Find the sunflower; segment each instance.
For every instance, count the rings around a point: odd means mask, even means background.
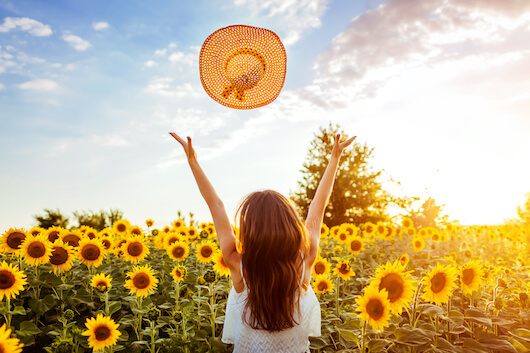
[[[353,271],[349,265],[348,261],[342,261],[335,267],[334,272],[336,275],[344,280],[348,280],[350,277],[355,276],[355,272]]]
[[[180,219],[179,219],[177,220],[176,220],[172,222],[172,226],[175,228],[179,228],[185,226],[184,221]]]
[[[110,237],[114,236],[113,235],[113,233],[112,229],[107,227],[102,230],[97,233],[99,234],[97,234],[99,238]]]
[[[425,242],[422,238],[418,237],[414,237],[412,243],[413,243],[413,247],[414,251],[420,251],[425,248]]]
[[[154,221],[151,219],[147,219],[145,222],[148,228],[149,227],[150,227],[154,225]]]
[[[404,229],[406,229],[414,227],[414,224],[411,218],[409,217],[403,217],[402,220],[401,224]]]
[[[9,299],[14,297],[19,294],[19,291],[24,290],[23,286],[27,284],[26,276],[24,272],[19,270],[18,266],[13,265],[3,261],[0,265],[0,301],[3,300],[4,296]]]
[[[363,235],[366,236],[373,236],[374,232],[375,234],[376,226],[371,222],[367,222],[364,224]]]
[[[113,242],[112,242],[110,237],[104,236],[98,236],[98,238],[101,242],[105,250],[106,251],[110,251],[112,250]]]
[[[51,244],[45,234],[40,235],[28,235],[23,242],[20,247],[21,252],[20,253],[24,255],[26,263],[32,266],[37,266],[43,264],[48,263],[51,254],[52,248]]]
[[[417,232],[415,228],[414,227],[410,227],[412,228],[409,228],[405,230],[405,234],[409,235],[410,236],[415,237]]]
[[[161,233],[164,234],[163,241],[164,248],[168,248],[174,243],[178,241],[179,242],[184,242],[185,240],[185,238],[183,236],[176,232],[170,231],[172,232],[166,233]]]
[[[96,288],[100,291],[103,292],[106,290],[111,288],[112,287],[111,280],[112,282],[111,276],[103,273],[99,273],[99,274],[94,275],[90,283],[92,287]]]
[[[26,232],[28,235],[32,235],[35,236],[40,234],[44,234],[45,233],[45,229],[37,226],[38,227],[33,227]]]
[[[323,257],[318,256],[313,265],[312,272],[314,276],[322,276],[326,277],[330,274],[331,268],[331,267],[326,258],[321,258]]]
[[[321,237],[325,237],[329,235],[330,231],[329,227],[326,224],[322,223],[320,233]]]
[[[421,228],[418,232],[418,236],[424,239],[428,236],[428,230],[425,228]]]
[[[336,225],[338,226],[335,226],[331,227],[329,231],[329,236],[331,237],[335,237],[335,239],[337,235],[339,230],[340,230],[340,226]]]
[[[377,268],[373,281],[371,284],[376,287],[378,291],[386,290],[390,308],[391,311],[397,314],[401,314],[404,307],[407,307],[412,300],[414,295],[413,285],[414,281],[410,279],[410,272],[405,272],[405,267],[398,259],[393,263],[387,262],[386,264]]]
[[[5,251],[11,252],[16,254],[20,252],[20,247],[23,241],[25,240],[26,236],[24,229],[15,229],[11,228],[3,234],[3,243],[2,245]]]
[[[374,331],[380,330],[384,330],[384,328],[389,326],[389,321],[391,317],[390,312],[390,302],[388,298],[388,294],[386,290],[379,291],[377,287],[371,285],[366,288],[363,296],[358,296],[355,300],[359,307],[355,310],[360,312],[359,316],[361,320],[368,322]]]
[[[132,271],[127,272],[127,277],[129,277],[124,286],[130,290],[130,294],[135,294],[139,297],[146,297],[151,294],[155,291],[157,287],[158,279],[154,275],[152,268],[147,264],[143,266],[134,266]]]
[[[143,261],[145,257],[150,253],[149,249],[145,242],[145,237],[142,235],[138,235],[127,239],[127,241],[122,245],[122,249],[124,254],[124,260],[131,262],[138,262]]]
[[[183,261],[185,260],[189,253],[189,249],[188,245],[184,242],[180,241],[177,241],[172,244],[166,249],[169,256],[169,257],[175,261]]]
[[[356,255],[363,251],[364,249],[365,238],[362,238],[358,236],[352,236],[348,241],[348,251],[353,254]]]
[[[186,229],[187,237],[194,240],[199,236],[199,234],[196,228],[192,226]]]
[[[165,233],[169,233],[171,231],[171,227],[170,227],[166,225],[166,227],[165,225],[162,231]]]
[[[376,226],[375,227],[375,233],[376,237],[383,239],[384,239],[388,232],[388,230],[386,226],[383,222],[377,222]]]
[[[424,278],[425,283],[424,292],[422,297],[427,301],[439,305],[448,301],[453,289],[457,287],[456,280],[456,269],[451,265],[446,265],[444,266],[439,263],[437,263],[436,267],[426,274]]]
[[[211,234],[209,235],[214,235],[215,233],[215,228],[214,224],[210,222],[206,228],[206,230]]]
[[[173,278],[176,282],[182,282],[186,276],[187,274],[187,269],[183,266],[176,266],[171,272],[171,274]]]
[[[224,260],[223,253],[219,250],[214,254],[213,259],[213,264],[214,262],[213,269],[221,276],[230,276],[230,269]]]
[[[122,247],[127,241],[127,237],[125,236],[118,236],[118,237],[114,239],[113,247],[112,247],[114,255],[118,257],[122,257],[124,254],[123,248]]]
[[[198,260],[202,263],[207,263],[212,260],[212,258],[214,254],[217,250],[217,246],[212,242],[208,241],[202,243],[197,246],[197,252],[196,250]]]
[[[334,286],[330,279],[326,276],[321,275],[317,276],[316,275],[315,283],[314,281],[313,286],[315,293],[323,294],[329,292],[333,292],[334,290]]]
[[[341,227],[337,233],[336,238],[339,243],[344,244],[348,242],[349,237],[350,237],[348,232],[343,228]]]
[[[401,255],[399,259],[400,263],[406,267],[410,260],[409,256],[408,254],[405,254]]]
[[[386,233],[382,238],[386,240],[391,240],[392,238],[396,233],[396,229],[391,225],[386,225],[387,232]]]
[[[86,238],[79,242],[78,255],[80,260],[89,267],[92,266],[96,267],[100,266],[104,258],[105,252],[102,242],[98,239],[90,239]]]
[[[61,232],[65,229],[55,226],[52,227],[47,229],[45,232],[49,241],[53,243],[54,242],[58,239],[59,239]]]
[[[474,291],[478,289],[480,285],[483,281],[483,270],[481,265],[478,260],[473,260],[475,261],[470,261],[461,267],[459,273],[462,291],[466,294],[470,294]]]
[[[123,235],[127,234],[127,232],[130,226],[130,222],[126,220],[119,220],[114,222],[113,227],[114,232],[118,234],[119,235]]]
[[[61,239],[57,239],[52,245],[52,249],[51,254],[49,261],[53,268],[55,273],[64,272],[70,270],[72,266],[73,261],[77,258],[74,248],[69,245],[64,243]]]
[[[18,338],[10,338],[11,333],[11,329],[7,327],[5,323],[0,327],[0,352],[5,353],[19,353],[22,351],[23,345]]]
[[[99,313],[96,318],[88,318],[85,323],[87,330],[82,333],[82,335],[88,336],[88,345],[95,351],[103,350],[107,347],[114,346],[117,342],[118,338],[122,333],[117,329],[119,326],[112,318],[106,317]]]
[[[81,232],[78,230],[65,230],[60,236],[62,241],[73,247],[78,247],[79,243],[83,236]]]

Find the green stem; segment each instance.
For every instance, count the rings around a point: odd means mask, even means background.
[[[339,301],[340,282],[340,279],[337,275],[336,284],[336,288],[337,286],[335,298],[336,312],[336,316],[340,319]]]
[[[365,353],[366,349],[366,333],[367,321],[365,321],[363,322],[362,331],[362,338],[361,353]]]
[[[107,317],[110,317],[109,312],[109,308],[108,291],[108,287],[105,291],[105,313]]]
[[[214,295],[215,295],[213,287],[213,283],[209,283],[210,299],[210,306],[211,312],[210,321],[212,333],[212,337],[215,338],[216,328],[215,319],[216,315],[216,311],[214,308]]]
[[[151,345],[150,349],[151,353],[155,353],[155,328],[154,321],[150,320],[151,336]]]
[[[6,321],[6,325],[8,329],[11,327],[11,321],[12,317],[11,310],[10,296],[7,296],[7,309],[6,313],[7,315],[5,317]]]

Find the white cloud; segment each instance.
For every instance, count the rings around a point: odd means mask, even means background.
[[[0,91],[3,90],[5,90],[5,85],[1,83],[0,84]]]
[[[62,39],[68,43],[75,49],[79,51],[84,51],[90,47],[91,45],[88,41],[84,40],[78,36],[71,34],[66,34],[62,36]]]
[[[58,88],[58,84],[55,82],[51,80],[45,79],[37,79],[35,80],[26,82],[18,85],[19,88],[25,90],[46,91],[52,91]]]
[[[19,29],[23,31],[26,31],[33,35],[38,36],[49,36],[53,33],[50,26],[44,24],[40,22],[26,17],[21,17],[17,18],[5,17],[4,22],[0,27],[0,32],[8,32],[13,29]]]
[[[198,54],[193,53],[175,52],[170,55],[169,54],[168,60],[173,63],[180,63],[185,65],[192,66],[198,63],[199,57],[198,59]]]
[[[167,48],[163,48],[165,49],[159,49],[154,52],[155,55],[160,56],[165,56],[167,52]]]
[[[321,18],[325,11],[330,0],[265,0],[261,1],[239,0],[234,0],[234,5],[239,6],[247,6],[253,16],[263,16],[275,22],[275,27],[281,29],[285,34],[281,41],[287,46],[293,44],[299,40],[305,31],[312,28],[317,28],[321,26]]]
[[[144,65],[146,67],[150,68],[156,66],[157,64],[156,62],[152,60],[149,60],[145,62]]]
[[[92,24],[94,29],[98,31],[100,30],[104,30],[109,28],[109,24],[106,22],[95,22]]]
[[[162,96],[185,97],[194,97],[199,96],[199,88],[197,87],[194,88],[190,83],[185,83],[178,85],[171,86],[174,79],[169,77],[164,77],[151,80],[148,85],[146,89],[147,92]]]

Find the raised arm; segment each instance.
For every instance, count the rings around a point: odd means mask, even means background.
[[[309,207],[305,225],[309,232],[310,241],[309,262],[312,263],[317,256],[318,252],[320,237],[320,231],[325,209],[329,201],[332,190],[341,154],[344,149],[352,143],[356,136],[353,137],[343,142],[339,142],[340,138],[340,134],[335,135],[335,142],[328,165],[318,186],[314,197]]]
[[[223,203],[217,194],[214,188],[198,163],[196,154],[193,148],[191,138],[187,136],[187,142],[175,133],[170,133],[182,146],[187,156],[188,162],[196,181],[200,191],[210,210],[216,230],[220,246],[224,257],[228,264],[232,259],[234,255],[238,255],[236,249],[236,239]]]

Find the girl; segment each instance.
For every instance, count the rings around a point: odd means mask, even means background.
[[[310,283],[312,266],[318,254],[320,233],[324,212],[330,196],[342,151],[354,141],[355,137],[339,143],[340,134],[336,135],[330,160],[312,201],[304,225],[290,201],[279,193],[269,190],[253,192],[243,200],[236,213],[236,223],[239,228],[239,242],[236,238],[223,204],[199,164],[189,136],[186,141],[174,133],[170,133],[183,147],[199,189],[211,212],[224,260],[230,269],[233,285],[228,298],[222,338],[222,342],[234,344],[234,352],[273,352],[298,353],[309,352],[309,336],[320,336],[320,306]]]

